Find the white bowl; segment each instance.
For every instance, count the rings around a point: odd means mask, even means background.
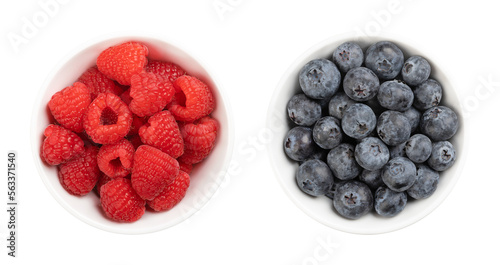
[[[77,49],[62,60],[48,77],[42,87],[33,111],[31,128],[32,148],[36,165],[40,175],[46,187],[56,200],[68,211],[81,220],[100,229],[112,232],[126,234],[140,234],[158,231],[170,227],[183,221],[192,215],[207,203],[217,190],[224,177],[232,155],[234,129],[228,100],[225,97],[222,87],[204,65],[183,49],[162,37],[150,36],[141,33],[106,36],[93,40]],[[44,138],[43,133],[44,129],[52,120],[47,104],[53,94],[67,86],[71,85],[85,70],[94,65],[100,52],[109,47],[127,41],[136,41],[146,44],[150,50],[148,58],[171,61],[181,66],[191,75],[199,78],[210,87],[216,100],[216,107],[211,116],[217,119],[220,125],[220,129],[215,147],[209,157],[195,167],[191,174],[191,184],[183,200],[171,210],[164,212],[153,212],[147,211],[140,220],[132,223],[118,223],[106,218],[99,205],[99,199],[94,192],[81,197],[71,195],[65,191],[59,182],[57,174],[57,167],[45,164],[40,157],[40,147]]]
[[[394,231],[414,223],[426,216],[437,207],[450,193],[458,179],[465,161],[466,149],[466,128],[460,103],[454,90],[454,86],[434,60],[430,53],[420,51],[411,46],[410,42],[404,42],[394,38],[383,36],[358,38],[352,35],[331,38],[311,48],[296,60],[285,73],[275,91],[268,110],[267,127],[273,129],[278,140],[268,145],[268,149],[277,180],[291,200],[303,211],[317,221],[332,228],[346,232],[360,234],[376,234]],[[427,58],[432,68],[431,77],[440,82],[443,87],[443,99],[441,105],[445,105],[450,107],[458,113],[460,125],[458,131],[451,141],[457,151],[457,159],[454,166],[446,171],[441,173],[438,187],[434,194],[429,198],[417,201],[409,201],[404,210],[396,216],[391,218],[385,218],[377,215],[374,211],[356,220],[349,220],[336,213],[332,205],[332,201],[325,196],[315,198],[304,193],[298,188],[295,179],[295,172],[298,167],[298,163],[288,159],[284,152],[283,145],[283,140],[291,125],[286,112],[287,101],[294,95],[302,92],[298,82],[298,75],[300,70],[308,61],[318,58],[326,58],[331,59],[334,50],[341,44],[347,41],[353,41],[359,44],[364,52],[371,44],[384,40],[392,41],[400,47],[406,58],[412,55],[420,55]]]

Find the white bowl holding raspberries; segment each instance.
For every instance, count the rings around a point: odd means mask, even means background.
[[[460,103],[450,81],[431,55],[412,47],[411,43],[387,36],[367,37],[358,37],[350,35],[331,38],[311,48],[296,60],[284,74],[272,98],[268,113],[267,126],[274,129],[276,138],[282,140],[271,143],[268,148],[272,165],[279,183],[292,201],[303,211],[317,221],[334,229],[357,234],[376,234],[394,231],[415,223],[433,211],[450,193],[458,179],[464,163],[466,154],[466,128]]]
[[[204,65],[190,53],[162,36],[140,34],[116,34],[95,39],[77,49],[60,62],[48,77],[42,87],[33,111],[33,117],[31,126],[32,146],[36,166],[47,189],[62,206],[72,214],[86,223],[106,231],[125,234],[139,234],[159,231],[179,223],[191,216],[208,202],[222,182],[232,154],[233,140],[233,125],[228,102],[219,83]]]

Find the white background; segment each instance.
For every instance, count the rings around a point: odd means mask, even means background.
[[[475,1],[464,4],[440,1],[318,1],[211,0],[155,1],[87,1],[65,0],[57,4],[58,8],[45,22],[42,15],[37,32],[23,37],[22,26],[44,11],[38,1],[2,1],[0,5],[0,72],[1,144],[0,157],[5,158],[8,150],[18,150],[19,166],[18,259],[6,257],[7,212],[0,211],[0,264],[174,264],[314,264],[355,263],[391,264],[395,263],[416,264],[428,263],[497,264],[500,232],[499,203],[500,176],[498,171],[500,87],[498,26],[500,22],[499,9],[492,1]],[[129,236],[105,232],[83,223],[61,207],[45,188],[34,166],[29,131],[32,108],[39,89],[50,71],[67,54],[90,39],[107,34],[129,30],[140,31],[167,36],[192,51],[208,65],[224,87],[231,104],[235,123],[235,148],[233,159],[242,164],[243,173],[229,176],[211,201],[187,221],[169,229],[147,235]],[[448,73],[469,117],[466,124],[470,133],[467,163],[454,190],[436,210],[416,224],[392,233],[369,236],[346,234],[321,225],[300,211],[286,196],[273,175],[265,147],[258,139],[258,132],[264,127],[268,104],[281,76],[292,62],[311,46],[334,35],[354,32],[369,34],[390,34],[411,41],[410,45],[433,53],[428,55]],[[0,179],[0,203],[6,202],[6,176]],[[15,35],[25,38],[25,43],[13,46],[8,37]],[[6,172],[6,160],[0,168],[0,172]],[[255,156],[242,152],[253,149]]]

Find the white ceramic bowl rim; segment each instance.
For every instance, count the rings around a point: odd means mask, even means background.
[[[432,59],[437,57],[430,52],[418,50],[406,43],[412,43],[398,36],[381,34],[373,37],[362,37],[352,34],[344,34],[329,38],[313,46],[295,60],[283,75],[274,93],[268,109],[267,126],[277,128],[276,124],[277,120],[282,123],[281,137],[285,137],[286,132],[290,129],[286,115],[286,103],[292,95],[301,92],[298,82],[298,73],[301,67],[310,60],[318,58],[331,58],[334,49],[343,42],[352,41],[358,43],[366,51],[367,45],[380,41],[392,41],[402,49],[406,59],[411,55],[420,55],[428,59],[432,68],[431,78],[438,76],[437,80],[443,85],[444,93],[442,105],[450,106],[456,111],[459,117],[460,126],[456,135],[450,140],[457,150],[457,161],[453,167],[441,174],[440,183],[444,180],[445,184],[438,185],[438,189],[430,198],[420,201],[409,202],[404,211],[394,218],[384,218],[372,213],[357,220],[348,220],[337,214],[331,205],[331,200],[325,197],[319,198],[314,198],[301,192],[295,182],[294,172],[298,165],[287,158],[283,150],[282,139],[267,146],[272,166],[277,180],[287,195],[296,205],[301,210],[315,220],[329,227],[345,232],[357,234],[377,234],[395,231],[413,224],[428,215],[442,203],[452,190],[457,181],[465,163],[468,147],[467,134],[468,127],[464,119],[461,104],[453,90],[456,85],[451,82],[441,68],[436,66]],[[411,207],[411,216],[405,215]],[[423,209],[417,212],[416,205]],[[330,203],[329,207],[324,204]],[[408,50],[412,51],[408,55]],[[296,79],[291,81],[291,77]]]
[[[187,219],[203,207],[218,190],[223,180],[233,154],[234,136],[234,126],[230,103],[221,84],[203,61],[193,52],[181,47],[185,46],[159,34],[129,31],[103,35],[81,45],[65,56],[51,71],[38,94],[33,110],[31,124],[31,144],[33,156],[38,172],[45,186],[58,203],[74,216],[88,224],[105,231],[123,234],[141,234],[159,231],[175,225]],[[215,112],[221,110],[221,117],[224,121],[225,129],[221,130],[212,154],[206,159],[216,162],[219,167],[209,174],[209,187],[200,187],[195,190],[190,186],[185,198],[173,209],[167,212],[159,213],[153,213],[146,212],[143,218],[133,223],[117,223],[108,219],[101,213],[103,220],[100,221],[90,217],[67,201],[68,194],[61,192],[62,187],[56,187],[53,181],[49,179],[44,170],[47,166],[41,160],[39,155],[41,141],[35,140],[43,138],[43,129],[39,128],[39,111],[45,107],[47,103],[42,100],[49,85],[65,65],[85,50],[96,45],[104,45],[108,47],[124,41],[138,41],[148,44],[148,41],[153,41],[167,45],[172,49],[179,51],[184,58],[196,62],[200,71],[206,73],[207,81],[188,70],[188,73],[210,83],[217,100]],[[178,210],[178,215],[168,219],[169,214],[182,204],[188,196],[198,196],[192,200],[190,205]],[[152,218],[159,218],[159,216],[150,216],[147,224],[143,225],[140,221],[148,215],[156,214],[167,217],[165,221],[161,220],[150,222]],[[78,200],[94,194],[81,197],[73,196],[70,200]],[[186,69],[179,61],[173,61]],[[199,165],[201,171],[202,164],[209,164],[205,161]],[[215,152],[219,154],[213,158]],[[194,172],[199,168],[195,168]]]

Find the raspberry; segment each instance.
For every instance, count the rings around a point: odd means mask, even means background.
[[[84,119],[84,128],[87,133],[95,143],[103,144],[107,144],[115,142],[126,136],[129,131],[133,119],[132,114],[125,103],[117,96],[111,93],[100,93],[97,97],[90,105]]]
[[[139,146],[144,144],[141,139],[139,135],[135,134],[137,135],[127,136],[127,139],[131,142],[134,147],[134,149],[137,149]]]
[[[190,174],[193,168],[193,165],[191,164],[187,164],[180,162],[179,163],[179,168],[180,170],[189,174]]]
[[[179,172],[179,166],[177,161],[172,157],[156,148],[146,145],[142,145],[138,147],[134,157],[134,166],[132,170],[131,180],[132,186],[136,191],[140,197],[146,200],[150,200],[157,196],[166,186],[172,182]]]
[[[148,122],[146,118],[142,118],[135,115],[133,115],[133,120],[128,134],[126,135],[129,136],[137,135],[139,132],[140,127],[141,127]]]
[[[133,158],[135,149],[131,142],[125,139],[123,139],[115,143],[104,145],[101,147],[97,156],[97,160],[99,168],[103,173],[112,178],[124,177],[130,173],[132,168],[133,162]]]
[[[132,99],[130,95],[130,89],[125,90],[122,94],[121,92],[120,96],[121,100],[127,105],[129,105],[132,100]]]
[[[108,182],[114,179],[106,175],[101,172],[100,176],[95,186],[95,190],[98,196],[100,197],[100,191],[102,186]]]
[[[131,80],[130,95],[132,99],[129,105],[130,110],[139,117],[150,116],[164,109],[167,104],[172,100],[175,91],[171,82],[153,73],[140,73],[132,76]]]
[[[158,211],[167,211],[171,209],[181,201],[184,197],[190,184],[190,179],[189,175],[185,172],[179,170],[179,173],[172,183],[165,187],[158,196],[157,196],[152,200],[146,202],[153,210]]]
[[[148,48],[144,45],[136,42],[127,42],[115,46],[109,47],[100,54],[97,59],[97,64],[98,70],[110,78],[123,85],[130,85],[131,77],[135,74],[142,72],[144,67],[147,63]]]
[[[188,164],[194,164],[198,163],[208,156],[214,147],[218,129],[218,124],[216,120],[208,116],[192,123],[185,123],[179,125],[181,133],[184,142],[185,148],[184,153],[180,158],[179,156],[179,161]]]
[[[215,102],[212,93],[205,83],[194,77],[185,75],[178,78],[174,81],[174,86],[176,90],[175,101],[174,99],[170,105],[169,103],[168,109],[176,119],[176,120],[181,121],[191,122],[208,115],[212,112],[215,106]]]
[[[83,140],[74,133],[60,126],[51,124],[45,129],[44,134],[46,137],[43,142],[42,147],[42,157],[48,164],[53,165],[57,165],[68,161],[84,152],[84,144]]]
[[[62,126],[74,132],[83,132],[83,118],[86,111],[91,102],[91,98],[89,90],[84,83],[76,82],[71,86],[69,86],[54,94],[48,104],[49,109],[57,122]]]
[[[78,81],[86,85],[90,92],[91,98],[92,100],[96,98],[98,94],[103,93],[112,93],[118,95],[120,95],[122,91],[120,87],[116,86],[114,81],[109,78],[98,70],[97,66],[93,66],[85,71],[78,79]]]
[[[95,146],[87,146],[83,154],[63,164],[60,164],[58,174],[60,182],[65,190],[74,195],[84,195],[90,192],[96,184],[101,174],[97,165],[97,155],[99,148]]]
[[[183,69],[179,66],[173,63],[169,62],[162,61],[152,60],[145,67],[145,71],[148,72],[156,74],[162,77],[167,79],[171,82],[173,82],[179,77],[186,74],[185,70]]]
[[[134,222],[141,218],[145,211],[145,201],[136,193],[131,184],[131,180],[124,178],[115,178],[102,186],[100,190],[100,199],[102,208],[107,217],[115,221],[122,222]]]
[[[156,147],[174,158],[180,157],[184,150],[184,146],[181,134],[179,130],[178,125],[175,119],[169,111],[162,111],[149,118],[148,122],[139,129],[139,135],[143,143]]]

